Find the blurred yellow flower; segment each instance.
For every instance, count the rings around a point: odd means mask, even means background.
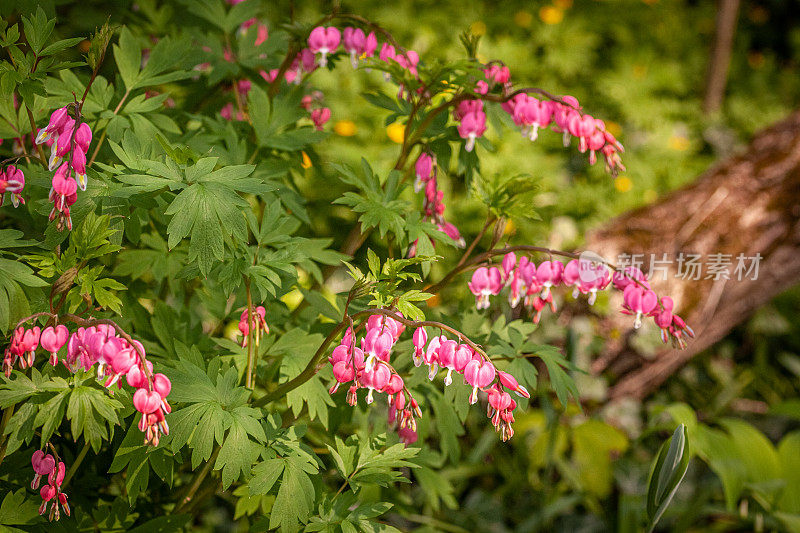
[[[669,139],[668,144],[669,148],[675,150],[679,151],[683,151],[687,150],[690,146],[690,142],[688,138],[682,135],[672,135]]]
[[[280,300],[287,306],[290,311],[294,310],[302,301],[304,297],[301,291],[297,289],[294,289],[281,297]]]
[[[604,124],[606,125],[606,130],[616,138],[620,136],[622,131],[622,127],[617,123],[612,121],[608,121]]]
[[[403,142],[404,138],[405,126],[402,124],[397,123],[393,123],[386,128],[386,133],[389,139],[393,142],[400,144]]]
[[[649,189],[644,192],[643,197],[646,203],[651,203],[658,199],[658,192],[652,189]]]
[[[504,235],[508,235],[512,234],[515,230],[516,229],[514,224],[511,219],[507,220],[507,221],[505,226],[503,232]]]
[[[347,120],[338,120],[334,125],[334,132],[338,135],[346,137],[352,136],[357,133],[357,127],[353,121]]]
[[[471,24],[470,29],[471,33],[477,36],[481,36],[485,34],[487,30],[486,24],[482,21],[476,21]]]
[[[303,150],[302,155],[301,168],[307,169],[311,167],[312,165],[311,161],[308,155]]]
[[[546,24],[551,25],[559,24],[563,20],[564,14],[563,10],[555,6],[543,6],[539,11],[539,16],[542,21]]]
[[[614,184],[616,189],[620,192],[627,192],[631,190],[633,185],[632,181],[628,177],[624,176],[620,176],[615,179]]]
[[[516,25],[523,28],[527,28],[531,26],[533,20],[533,16],[530,12],[526,11],[518,11],[514,17],[514,21]]]

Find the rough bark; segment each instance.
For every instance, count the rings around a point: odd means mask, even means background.
[[[747,256],[762,255],[757,279],[684,280],[676,277],[674,268],[664,281],[660,273],[652,283],[657,293],[675,298],[677,312],[691,324],[697,335],[685,350],[666,349],[652,357],[645,357],[631,346],[632,332],[629,319],[610,318],[607,327],[620,329],[623,333],[593,365],[594,373],[606,372],[615,380],[609,392],[612,398],[627,396],[644,398],[696,355],[719,340],[774,296],[800,281],[800,111],[757,134],[746,150],[710,169],[695,182],[665,197],[656,203],[625,214],[589,236],[587,248],[614,259],[622,252],[655,254],[659,260],[664,252],[674,261],[680,252],[703,254],[704,267],[708,265],[708,255],[715,253],[731,254],[733,263],[740,252]]]

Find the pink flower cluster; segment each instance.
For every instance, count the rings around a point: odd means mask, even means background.
[[[36,144],[46,144],[52,148],[49,163],[49,170],[56,170],[52,182],[49,198],[53,205],[50,215],[50,221],[58,218],[57,227],[60,231],[65,225],[71,231],[72,223],[69,207],[77,200],[78,187],[85,192],[87,184],[86,168],[87,154],[92,138],[91,128],[86,122],[79,123],[69,116],[69,105],[53,111],[46,129],[40,130],[35,140]]]
[[[579,150],[582,154],[589,150],[589,162],[593,165],[597,161],[596,152],[601,152],[605,158],[606,170],[614,175],[625,169],[620,156],[624,149],[617,139],[607,130],[603,121],[582,113],[578,100],[571,96],[562,96],[559,101],[547,100],[540,100],[525,93],[518,93],[500,105],[512,118],[515,124],[521,128],[521,133],[532,141],[537,139],[539,128],[551,127],[553,131],[563,133],[564,147],[569,146],[571,137],[577,138],[579,142]]]
[[[5,193],[10,193],[11,202],[14,207],[18,207],[20,203],[25,204],[24,198],[20,195],[25,185],[25,178],[22,170],[13,165],[9,165],[0,172],[0,207],[4,202]]]
[[[476,140],[486,132],[486,115],[484,111],[484,102],[480,99],[470,99],[459,102],[453,113],[453,117],[459,124],[457,129],[461,138],[466,140],[464,149],[468,152],[473,151]],[[474,91],[480,95],[486,95],[496,85],[502,86],[504,92],[511,89],[509,68],[502,65],[489,63],[484,70],[485,80],[479,80]]]
[[[672,313],[674,305],[670,297],[659,298],[651,289],[646,275],[637,268],[629,267],[620,272],[612,273],[604,263],[582,259],[572,259],[565,265],[559,260],[545,260],[537,266],[526,255],[518,259],[512,251],[504,256],[500,266],[482,266],[476,269],[468,286],[475,297],[477,309],[487,309],[490,305],[489,297],[499,294],[505,287],[509,287],[509,304],[514,308],[521,302],[532,311],[534,323],[538,323],[544,308],[549,304],[554,313],[556,309],[551,288],[558,286],[573,287],[573,297],[588,293],[590,305],[594,303],[598,291],[604,290],[610,286],[623,292],[623,313],[635,316],[634,327],[638,329],[641,325],[643,317],[652,317],[659,328],[664,342],[672,341],[673,345],[684,348],[686,336],[694,337],[693,331],[679,316]]]
[[[28,368],[32,366],[35,359],[35,353],[39,345],[41,332],[40,328],[37,326],[27,330],[21,326],[15,329],[11,336],[11,342],[4,352],[3,370],[7,378],[9,377],[14,365],[19,360],[21,369]]]
[[[642,271],[635,267],[628,267],[621,272],[615,272],[613,276],[613,283],[615,288],[623,292],[623,306],[622,313],[635,316],[634,328],[639,328],[643,317],[652,317],[656,325],[660,328],[662,341],[666,343],[671,342],[674,347],[683,349],[686,345],[686,337],[694,337],[694,332],[681,317],[673,313],[674,303],[670,297],[666,296],[659,298],[651,288],[647,277]]]
[[[418,158],[415,165],[415,191],[420,192],[424,187],[425,197],[423,208],[424,219],[435,223],[438,229],[454,240],[457,246],[462,248],[466,245],[464,240],[456,226],[444,219],[445,204],[443,202],[443,191],[438,189],[436,156],[423,151]],[[417,241],[414,241],[408,255],[412,258],[416,253]]]
[[[441,368],[447,370],[444,380],[445,386],[452,384],[452,372],[463,374],[464,382],[473,387],[469,399],[470,405],[477,402],[479,390],[486,392],[488,401],[488,415],[492,420],[496,430],[500,431],[504,442],[513,436],[513,411],[516,407],[516,403],[504,388],[526,398],[530,397],[528,391],[510,374],[496,369],[493,363],[483,355],[475,351],[467,344],[461,344],[443,335],[435,336],[428,341],[428,335],[425,329],[421,327],[415,330],[413,337],[414,349],[413,360],[415,365],[419,366],[424,363],[429,366],[429,379],[433,380]]]
[[[254,331],[255,344],[258,346],[262,333],[269,334],[269,328],[265,320],[266,312],[265,308],[262,306],[255,307],[255,316],[251,319],[255,326]],[[248,310],[246,307],[241,314],[240,319],[238,324],[238,328],[243,337],[242,343],[242,347],[247,346],[248,339],[250,330],[250,326],[248,322]]]
[[[406,327],[394,319],[378,314],[369,316],[364,336],[357,348],[352,329],[348,329],[340,343],[329,358],[336,382],[330,389],[332,395],[341,384],[352,382],[347,394],[347,400],[350,405],[356,405],[358,388],[368,388],[367,403],[372,403],[374,391],[387,393],[389,402],[389,422],[394,423],[399,416],[398,433],[403,441],[409,443],[417,440],[415,416],[422,416],[419,406],[390,362],[392,349]],[[509,374],[496,369],[491,361],[475,351],[467,344],[461,344],[443,335],[433,337],[428,343],[428,335],[424,327],[418,327],[413,334],[414,352],[411,357],[416,367],[425,364],[429,366],[429,379],[433,380],[441,368],[447,370],[444,380],[445,387],[453,382],[453,372],[463,374],[464,382],[473,388],[469,403],[474,404],[478,398],[478,391],[486,391],[489,404],[489,415],[505,441],[512,436],[513,411],[517,404],[510,397],[506,389],[527,398],[530,394]]]
[[[152,362],[143,362],[138,353],[146,353],[142,344],[134,340],[132,344],[116,334],[116,330],[110,325],[101,324],[85,328],[81,327],[71,334],[65,325],[49,326],[43,330],[36,326],[26,330],[22,325],[13,332],[11,342],[4,352],[3,371],[9,377],[18,359],[22,369],[31,367],[35,360],[35,353],[39,346],[50,354],[49,364],[56,366],[59,360],[58,353],[66,344],[67,349],[61,363],[72,373],[81,368],[86,372],[97,364],[97,377],[104,380],[103,385],[111,390],[114,384],[121,389],[123,376],[129,385],[137,389],[133,396],[134,407],[143,414],[139,427],[145,434],[145,444],[157,445],[161,434],[168,434],[169,429],[164,415],[172,410],[166,398],[172,388],[168,378],[162,374],[153,374]]]
[[[625,150],[611,133],[607,131],[603,121],[582,113],[578,100],[571,96],[565,96],[555,100],[540,100],[523,92],[513,93],[509,69],[502,65],[489,63],[484,70],[485,79],[477,82],[475,90],[476,95],[485,96],[498,87],[501,96],[507,99],[500,105],[512,118],[515,124],[521,128],[521,133],[532,141],[537,139],[539,129],[552,125],[554,131],[563,133],[565,147],[569,145],[571,137],[578,137],[580,153],[585,153],[588,149],[590,165],[596,163],[596,152],[600,151],[605,158],[607,171],[615,175],[621,170],[625,170],[619,154]],[[486,131],[486,118],[483,101],[479,98],[460,101],[452,114],[458,123],[458,130],[460,137],[466,140],[465,150],[469,152],[473,149],[477,138],[481,137]]]
[[[350,57],[352,67],[357,68],[358,60],[374,57],[378,46],[378,41],[374,32],[366,34],[361,28],[347,27],[342,31],[335,27],[318,26],[312,30],[307,41],[309,47],[300,53],[308,51],[312,54],[312,65],[316,65],[316,56],[320,55],[318,65],[324,68],[327,64],[327,57],[336,51],[341,44]],[[413,76],[417,78],[418,72],[417,68],[420,58],[417,52],[410,50],[399,52],[391,43],[383,42],[378,53],[378,59],[387,63],[393,62],[399,65]],[[401,84],[400,97],[405,93]],[[287,82],[291,83],[295,76],[290,81],[287,76]],[[311,72],[308,68],[304,67],[306,72]]]
[[[69,517],[70,509],[66,494],[61,490],[66,471],[64,463],[55,459],[51,454],[45,454],[42,450],[37,450],[32,455],[31,461],[35,474],[31,486],[32,490],[37,490],[42,476],[47,476],[47,484],[43,485],[40,491],[40,495],[43,501],[39,508],[39,515],[45,515],[48,505],[52,502],[49,515],[49,520],[59,520],[61,507]]]
[[[336,381],[329,391],[333,395],[341,384],[353,382],[347,393],[347,401],[351,406],[357,403],[357,392],[360,387],[368,389],[366,400],[368,405],[374,401],[374,391],[387,394],[389,407],[389,423],[397,423],[398,433],[403,441],[409,444],[416,441],[416,425],[415,416],[422,416],[419,406],[405,386],[403,379],[394,369],[390,362],[392,349],[406,327],[392,318],[377,314],[369,317],[366,324],[366,332],[360,343],[361,347],[357,347],[352,329],[348,328],[339,346],[335,348],[329,358]]]

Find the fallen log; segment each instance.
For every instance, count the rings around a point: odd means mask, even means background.
[[[586,248],[613,260],[623,252],[644,254],[644,272],[650,270],[650,257],[672,261],[673,267],[667,276],[652,271],[654,291],[675,298],[676,309],[694,328],[696,337],[685,350],[664,349],[653,357],[646,357],[631,345],[633,331],[629,320],[609,317],[606,326],[623,332],[593,364],[592,372],[611,376],[613,384],[609,391],[611,399],[628,396],[641,399],[652,392],[696,355],[720,340],[733,328],[747,319],[755,310],[786,289],[800,282],[800,116],[799,112],[758,133],[745,150],[710,169],[695,182],[666,196],[655,203],[622,215],[588,236]],[[676,267],[690,254],[701,254],[705,268],[698,280],[676,277]],[[709,259],[719,258],[714,253],[730,259],[729,280],[709,273]],[[734,270],[739,254],[757,264],[757,275],[742,276]]]

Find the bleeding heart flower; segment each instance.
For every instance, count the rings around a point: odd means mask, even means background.
[[[144,414],[149,414],[158,410],[161,404],[161,396],[155,391],[149,391],[145,389],[138,389],[134,394],[133,399],[133,403],[136,410]]]

